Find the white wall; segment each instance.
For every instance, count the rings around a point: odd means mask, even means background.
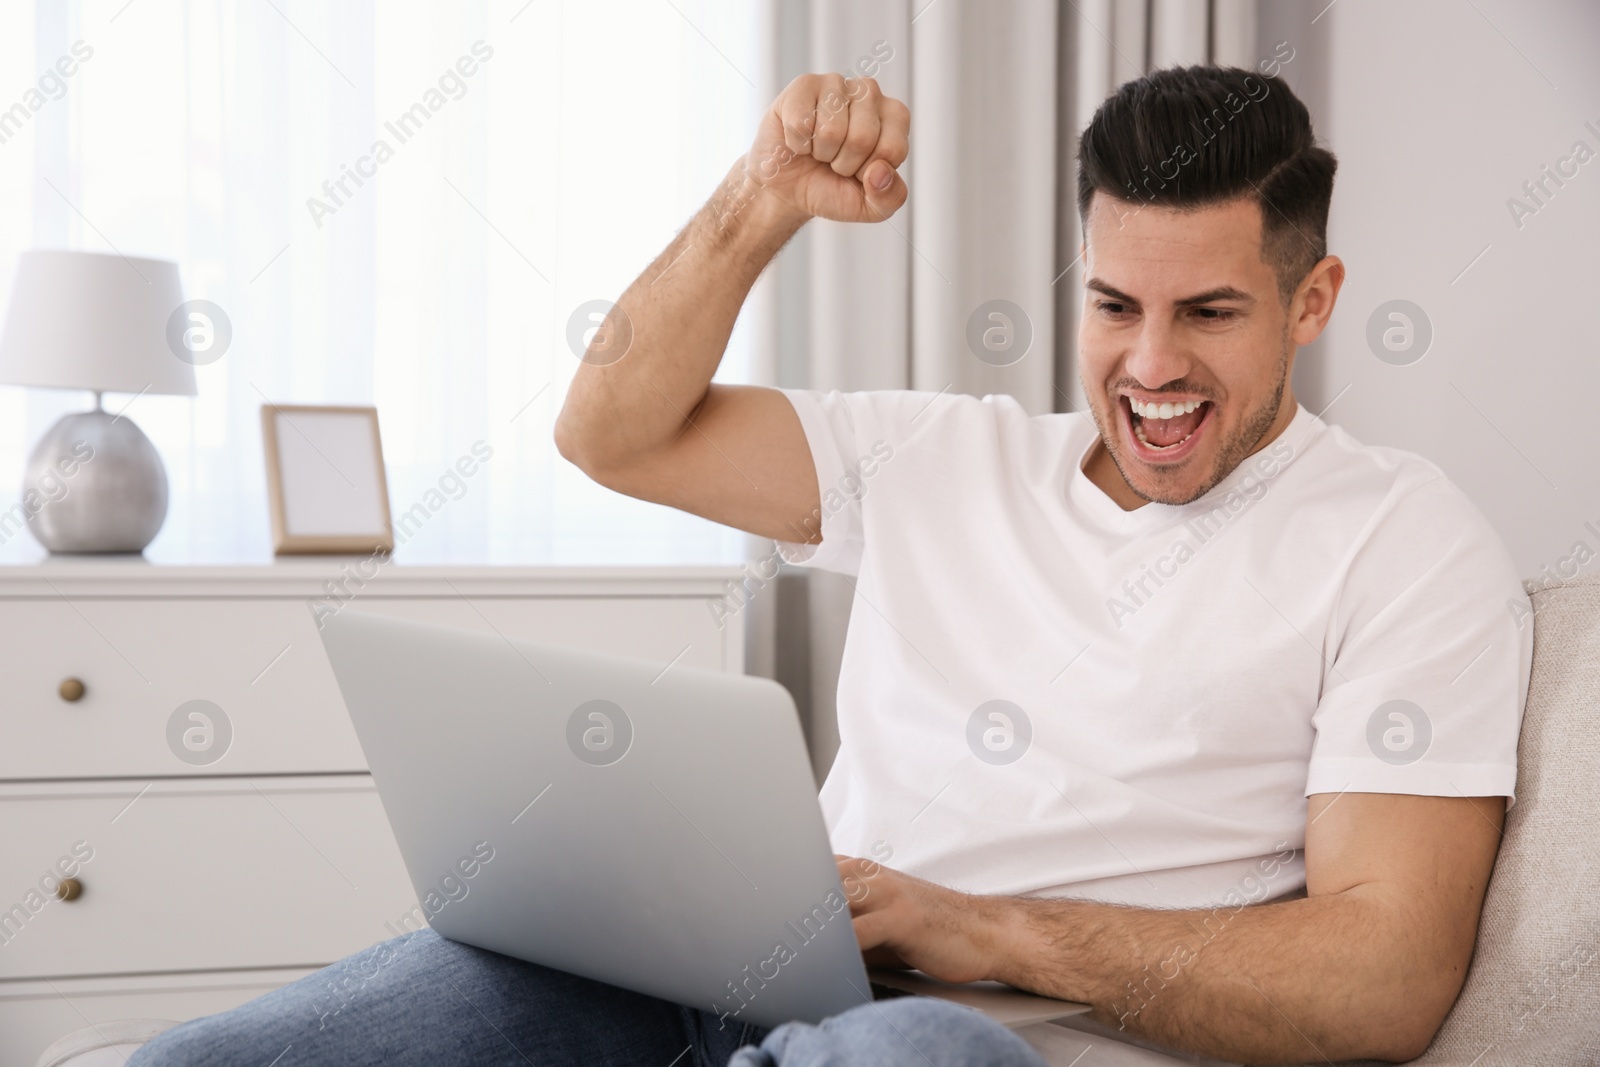
[[[1340,158],[1328,241],[1350,270],[1333,323],[1296,372],[1313,410],[1339,397],[1325,416],[1365,442],[1406,448],[1431,458],[1477,502],[1501,532],[1525,577],[1572,555],[1577,542],[1600,554],[1600,426],[1586,409],[1600,398],[1600,347],[1595,330],[1600,298],[1600,157],[1600,6],[1580,0],[1474,0],[1470,4],[1444,0],[1339,0],[1312,25],[1309,20],[1323,5],[1262,3],[1264,43],[1289,37],[1299,53],[1284,75],[1311,105],[1319,136]],[[1434,329],[1431,349],[1416,363],[1395,367],[1379,360],[1367,344],[1367,322],[1374,310],[1389,299],[1408,299],[1423,308]],[[1521,186],[1570,153],[1580,139],[1596,155],[1518,226],[1506,203],[1513,196],[1531,204]]]

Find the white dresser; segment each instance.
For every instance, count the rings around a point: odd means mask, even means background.
[[[54,1038],[94,1022],[127,1017],[187,1018],[223,1010],[389,936],[416,902],[317,635],[312,604],[385,614],[713,669],[744,670],[742,626],[719,626],[711,607],[741,575],[739,567],[575,568],[386,565],[364,582],[352,559],[284,561],[253,566],[169,566],[137,562],[83,561],[0,567],[0,1067],[27,1067]]]

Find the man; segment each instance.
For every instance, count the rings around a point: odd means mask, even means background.
[[[1163,70],[1119,89],[1082,135],[1079,192],[1086,282],[1078,360],[1091,415],[1030,417],[1011,399],[903,393],[825,394],[709,384],[746,291],[783,243],[811,216],[871,224],[904,203],[908,111],[871,84],[813,75],[791,83],[764,119],[752,150],[710,204],[618,302],[634,330],[626,358],[579,369],[556,429],[561,451],[602,484],[788,543],[789,559],[858,576],[838,695],[842,750],[822,792],[836,848],[859,857],[884,840],[909,873],[880,875],[854,922],[870,961],[905,963],[954,981],[988,978],[1096,1006],[1100,1019],[1182,1049],[1235,1059],[1412,1058],[1425,1049],[1461,988],[1509,795],[1530,649],[1504,605],[1523,591],[1489,525],[1434,466],[1412,455],[1362,446],[1298,406],[1289,381],[1296,350],[1318,337],[1333,312],[1345,266],[1324,247],[1335,160],[1314,144],[1307,111],[1285,85],[1241,70]],[[1016,732],[1025,716],[1032,740],[1015,763],[975,759],[968,728]],[[861,488],[843,508],[824,504],[841,485]],[[1235,902],[1299,894],[1304,898],[1236,910]]]
[[[1408,453],[1365,447],[1297,405],[1289,379],[1297,349],[1318,337],[1333,312],[1345,269],[1324,247],[1335,160],[1315,144],[1306,110],[1285,85],[1236,69],[1162,70],[1123,87],[1097,112],[1079,145],[1086,290],[1078,357],[1090,414],[1031,417],[1012,399],[892,392],[840,394],[710,384],[740,308],[756,277],[807,219],[880,222],[905,203],[909,112],[867,80],[805,75],[786,88],[711,201],[622,297],[573,383],[555,430],[560,452],[605,486],[778,540],[790,561],[851,574],[858,590],[838,691],[841,749],[821,796],[843,872],[871,881],[853,917],[868,962],[913,966],[950,981],[989,979],[1092,1005],[1100,1023],[1175,1049],[1246,1062],[1413,1058],[1426,1048],[1461,988],[1515,773],[1516,744],[1532,649],[1504,605],[1523,591],[1491,527],[1436,467]],[[766,1039],[735,1062],[922,1062],[1037,1063],[1010,1035],[959,1010],[897,1001],[766,1036],[727,1021],[436,939],[389,947],[397,958],[349,1023],[400,1059],[432,1043],[517,1063],[461,1002],[535,1062],[693,1062],[720,1065],[738,1043]],[[282,1020],[314,994],[314,976],[237,1011],[173,1031],[134,1062],[223,1063],[225,1048],[275,1054],[296,1032]],[[886,854],[897,870],[848,857]],[[604,350],[632,328],[625,354]]]

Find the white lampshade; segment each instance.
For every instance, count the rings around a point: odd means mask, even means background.
[[[34,250],[20,255],[0,346],[0,383],[108,392],[194,395],[198,392],[192,364],[178,357],[168,343],[168,321],[184,301],[177,263],[96,253]]]

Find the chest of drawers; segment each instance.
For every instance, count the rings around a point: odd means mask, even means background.
[[[743,630],[711,610],[740,570],[723,566],[617,569],[389,566],[357,589],[343,579],[345,560],[308,560],[249,567],[173,567],[102,561],[0,567],[0,1067],[25,1067],[60,1034],[103,1020],[132,1017],[187,1018],[225,1009],[389,936],[416,901],[316,632],[316,611],[366,611],[718,670],[743,670]]]

